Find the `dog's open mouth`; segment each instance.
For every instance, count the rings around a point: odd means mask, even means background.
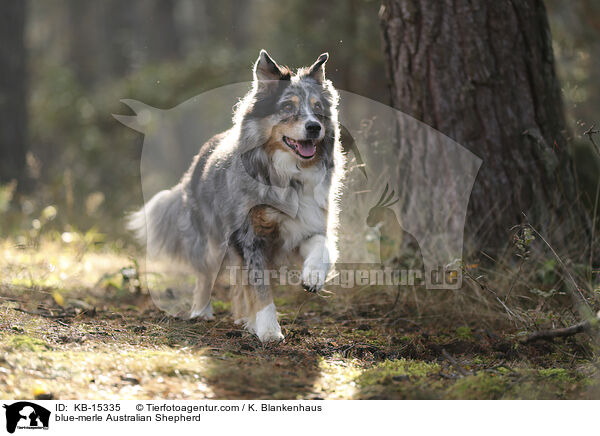
[[[290,148],[299,156],[304,159],[310,159],[315,155],[316,151],[316,140],[311,139],[305,140],[295,140],[285,136],[283,138],[283,142]]]

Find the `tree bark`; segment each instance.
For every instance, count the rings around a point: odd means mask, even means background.
[[[0,146],[0,183],[16,180],[21,185],[26,180],[25,169],[27,146],[27,120],[25,87],[26,81],[26,60],[24,38],[25,14],[25,2],[21,0],[8,0],[3,6],[3,10],[0,16]]]
[[[541,0],[446,0],[440,1],[418,0],[385,0],[380,12],[383,41],[391,87],[392,104],[400,110],[424,122],[447,135],[484,160],[472,191],[465,234],[477,240],[477,245],[490,249],[504,245],[508,240],[508,229],[524,220],[523,212],[529,221],[566,238],[588,226],[583,209],[578,203],[559,85],[555,72],[550,32],[544,5]]]

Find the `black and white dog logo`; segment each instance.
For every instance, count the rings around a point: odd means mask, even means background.
[[[6,428],[9,433],[14,433],[16,429],[48,429],[50,416],[51,412],[43,407],[31,402],[22,401],[7,405],[2,405],[6,410]]]

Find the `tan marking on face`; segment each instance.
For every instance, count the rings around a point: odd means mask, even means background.
[[[274,126],[268,141],[264,146],[266,152],[269,156],[273,156],[274,152],[278,150],[293,152],[281,141],[284,134],[282,131],[282,124],[277,124],[279,125]]]
[[[312,97],[309,99],[311,107],[314,107],[315,105],[319,100],[315,97]]]
[[[292,118],[286,121],[281,122],[273,127],[269,139],[264,146],[267,153],[270,157],[274,154],[276,150],[281,150],[296,154],[287,145],[283,143],[283,136],[295,139],[299,136],[296,132],[303,129],[301,121]]]

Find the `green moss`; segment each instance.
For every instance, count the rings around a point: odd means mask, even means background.
[[[44,341],[27,335],[12,335],[4,338],[3,344],[6,349],[10,351],[28,351],[37,352],[46,351],[52,348],[51,346]]]
[[[231,303],[230,302],[226,302],[219,300],[214,300],[212,301],[213,309],[214,311],[219,312],[227,312],[229,311],[231,307]]]
[[[575,378],[566,369],[560,368],[551,368],[547,369],[542,369],[538,370],[538,374],[542,377],[547,379],[551,379],[555,381],[566,382],[570,383],[575,382]]]
[[[357,379],[358,383],[364,386],[376,384],[386,384],[392,382],[396,378],[408,377],[419,378],[423,378],[429,375],[439,373],[441,367],[436,363],[432,363],[414,360],[401,359],[399,360],[387,360],[363,372]]]
[[[462,326],[457,328],[456,329],[456,336],[458,339],[467,341],[473,339],[473,334],[470,328],[466,326]]]
[[[359,329],[352,331],[351,336],[352,336],[358,339],[364,338],[368,338],[381,339],[381,335],[377,332],[371,329],[367,330],[357,330]]]
[[[513,372],[501,368],[495,373],[481,373],[463,378],[448,388],[446,398],[463,399],[552,399],[573,397],[584,387],[584,383],[578,379],[577,375],[565,369],[557,368],[533,370],[524,368]]]
[[[581,391],[586,387],[588,379],[581,374],[574,371],[570,371],[563,368],[548,368],[531,371],[534,377],[534,381],[532,381],[526,385],[520,387],[519,396],[527,398],[529,393],[530,398],[567,398],[573,394]]]
[[[500,375],[485,373],[478,374],[465,377],[459,380],[452,386],[448,389],[448,398],[457,399],[501,399],[506,392],[509,386],[508,380],[504,375]]]
[[[472,360],[472,363],[477,365],[481,365],[485,364],[485,359],[479,356],[475,356]]]

